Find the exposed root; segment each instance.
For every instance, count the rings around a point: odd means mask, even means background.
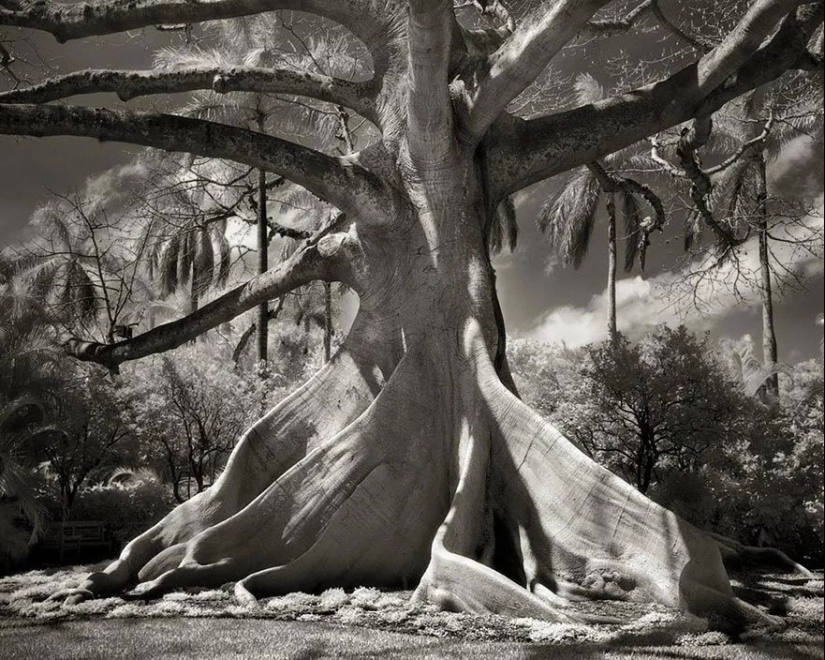
[[[710,537],[717,542],[723,558],[725,562],[775,567],[807,577],[814,577],[813,573],[802,565],[796,562],[783,552],[775,548],[763,548],[744,545],[732,539],[716,533],[709,533]]]
[[[501,384],[477,326],[469,323],[461,346],[421,337],[406,351],[385,386],[374,380],[371,364],[344,352],[316,378],[269,413],[243,437],[220,480],[128,545],[119,559],[75,589],[55,595],[74,601],[135,586],[125,597],[146,600],[185,586],[213,586],[236,580],[235,594],[240,604],[254,608],[259,597],[340,587],[419,585],[413,596],[451,610],[535,618],[558,622],[619,623],[615,618],[577,614],[569,601],[595,598],[658,602],[699,615],[721,614],[730,621],[775,626],[778,621],[735,597],[721,561],[718,541],[679,519],[594,462],[542,420]]]
[[[477,373],[470,372],[474,385],[464,391],[474,394],[474,398],[464,402],[462,408],[471,417],[462,417],[459,422],[457,447],[454,451],[459,461],[459,474],[450,509],[433,540],[430,563],[414,595],[414,600],[424,600],[435,603],[444,609],[477,613],[491,613],[519,617],[528,617],[561,622],[618,622],[605,617],[590,617],[564,612],[547,599],[540,598],[492,568],[476,561],[477,556],[490,556],[484,551],[492,530],[483,526],[491,517],[485,514],[490,456],[490,429],[486,421],[486,412],[476,386]],[[486,362],[486,351],[477,349],[476,358]]]
[[[485,395],[499,432],[493,447],[493,497],[503,516],[515,521],[525,532],[520,541],[530,584],[542,584],[541,595],[575,599],[600,598],[643,601],[651,600],[699,614],[715,609],[736,609],[735,599],[715,543],[709,543],[705,534],[641,495],[629,485],[588,458],[502,386],[493,382]]]
[[[383,386],[383,379],[376,366],[345,345],[328,365],[250,428],[239,441],[223,473],[214,486],[177,507],[160,522],[127,544],[119,558],[103,571],[92,574],[72,593],[64,595],[76,602],[92,594],[97,596],[115,593],[144,578],[140,573],[151,562],[157,565],[149,573],[154,577],[172,568],[168,560],[173,548],[187,542],[237,513],[322,442],[326,441],[365,410]]]
[[[240,600],[251,603],[258,595],[271,595],[330,586],[355,586],[366,583],[389,587],[418,579],[427,564],[429,541],[448,507],[442,489],[447,480],[446,456],[434,454],[434,443],[446,433],[438,416],[430,415],[434,400],[423,395],[433,368],[430,356],[410,352],[372,404],[354,422],[303,457],[236,514],[157,554],[139,573],[140,583],[128,597],[147,599],[182,586],[198,585],[215,586],[231,580],[241,580],[237,589]],[[400,418],[395,412],[403,407],[409,411],[410,419]],[[419,460],[420,455],[430,455],[434,461],[428,465]]]

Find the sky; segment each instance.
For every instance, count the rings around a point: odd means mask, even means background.
[[[606,338],[607,317],[605,292],[607,244],[604,217],[599,220],[587,259],[578,271],[558,263],[536,226],[535,217],[557,180],[521,191],[515,199],[520,229],[519,246],[514,254],[503,254],[495,260],[501,302],[509,335],[577,346]],[[83,138],[18,138],[0,135],[0,247],[23,237],[29,216],[55,192],[64,193],[83,188],[88,178],[127,161],[137,149],[117,143],[101,143]],[[737,339],[748,333],[761,346],[759,296],[754,290],[739,300],[723,289],[705,297],[711,304],[701,313],[694,308],[677,305],[663,295],[678,277],[671,269],[679,256],[681,242],[672,230],[653,237],[646,272],[621,273],[617,287],[618,329],[635,339],[664,322],[673,325],[684,322],[694,331],[707,331],[716,339],[727,336]],[[822,255],[783,255],[783,261],[804,279],[805,290],[785,291],[775,306],[780,362],[793,363],[818,355],[823,329],[816,321],[823,310],[825,287]],[[38,50],[59,72],[100,64],[100,54],[105,51],[107,67],[149,68],[154,48],[174,42],[175,36],[148,30],[139,40],[129,35],[112,36],[94,43],[72,42],[59,47],[46,34],[33,37]],[[823,157],[822,146],[804,138],[794,141],[779,160],[771,165],[770,176],[773,184],[817,198],[819,213],[807,219],[810,228],[822,228]],[[83,98],[89,105],[112,104],[112,95]],[[754,245],[747,245],[745,259],[754,258]]]
[[[556,181],[540,184],[518,194],[516,201],[520,232],[519,245],[514,254],[504,254],[495,259],[502,306],[509,334],[522,338],[565,343],[572,348],[607,339],[607,239],[604,213],[599,215],[588,255],[578,271],[557,261],[534,221]],[[732,294],[730,287],[700,288],[699,295],[707,304],[700,310],[675,298],[673,284],[681,279],[677,265],[683,258],[681,238],[676,230],[681,221],[669,219],[670,229],[651,237],[646,272],[619,273],[617,285],[617,315],[619,331],[636,340],[663,322],[673,326],[683,323],[694,332],[708,331],[713,339],[750,337],[761,347],[761,302],[757,290],[744,291],[740,299]],[[823,329],[816,321],[822,313],[825,288],[823,254],[792,254],[786,244],[776,243],[773,248],[778,258],[801,278],[805,288],[780,292],[775,303],[776,331],[780,361],[791,364],[818,356]],[[783,156],[769,167],[770,184],[784,189],[792,188],[815,199],[815,211],[803,223],[812,230],[822,231],[823,146],[807,138],[793,142]],[[752,240],[743,247],[742,262],[756,268],[759,249]],[[715,279],[730,282],[730,271],[722,270]]]

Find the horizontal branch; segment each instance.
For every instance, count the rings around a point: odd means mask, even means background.
[[[353,82],[313,73],[271,68],[243,66],[226,67],[190,67],[172,70],[84,70],[53,78],[27,88],[0,93],[0,103],[44,103],[73,96],[103,92],[114,92],[123,101],[148,95],[186,92],[208,89],[219,93],[242,92],[275,93],[305,96],[348,107],[374,122],[374,90],[371,82]]]
[[[608,0],[559,0],[555,2],[544,2],[527,16],[503,45],[488,58],[488,71],[473,94],[472,105],[466,127],[462,132],[472,140],[481,139],[487,129],[511,101],[536,80],[552,59],[583,27]]]
[[[527,120],[511,117],[501,118],[490,131],[489,168],[493,182],[495,199],[501,199],[527,186],[578,166],[586,164],[695,117],[710,114],[738,96],[777,79],[784,72],[795,68],[807,52],[809,38],[822,20],[822,2],[811,7],[798,10],[796,16],[787,17],[775,34],[754,53],[749,60],[705,97],[697,99],[694,90],[698,74],[699,62],[689,65],[666,79],[602,101],[568,111]]]
[[[349,158],[329,156],[318,151],[281,139],[241,128],[199,119],[174,115],[56,105],[18,105],[0,104],[0,134],[43,136],[83,136],[105,141],[117,141],[177,152],[186,152],[208,157],[229,159],[280,174],[354,217],[363,211],[384,212],[385,192],[379,179]]]
[[[133,338],[112,344],[103,344],[73,340],[65,343],[69,353],[81,360],[97,362],[112,369],[123,362],[174,349],[215,327],[232,319],[262,303],[287,293],[314,280],[327,280],[338,279],[342,267],[338,260],[343,255],[343,251],[329,250],[323,241],[332,239],[333,244],[341,245],[330,232],[341,228],[346,219],[341,215],[336,221],[309,240],[284,262],[228,292],[189,315],[175,321],[161,325]]]
[[[156,25],[187,24],[253,15],[276,10],[296,10],[323,16],[347,27],[368,45],[383,17],[379,13],[386,3],[369,0],[132,0],[96,0],[68,3],[50,0],[28,1],[13,4],[0,4],[0,25],[30,28],[52,33],[59,42],[91,36],[113,34]]]

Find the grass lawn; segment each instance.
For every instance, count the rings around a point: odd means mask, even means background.
[[[587,611],[609,613],[622,619],[622,625],[581,625],[551,624],[534,620],[444,613],[427,606],[409,606],[409,593],[359,589],[349,592],[334,588],[317,595],[299,593],[262,600],[259,608],[238,607],[229,588],[175,592],[153,602],[127,602],[119,598],[100,599],[69,607],[45,599],[57,589],[75,584],[90,567],[79,567],[70,570],[34,571],[0,579],[0,659],[86,659],[237,658],[298,659],[335,658],[466,658],[583,660],[588,659],[729,659],[779,660],[823,658],[823,582],[790,575],[739,575],[734,587],[750,601],[783,618],[788,625],[782,630],[750,630],[737,638],[709,628],[707,621],[654,606],[623,603],[589,603]]]

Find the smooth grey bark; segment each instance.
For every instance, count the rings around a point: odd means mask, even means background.
[[[258,256],[257,254],[258,275],[263,275],[268,269],[268,244],[269,240],[268,229],[266,171],[261,168],[258,172],[258,195],[257,240]],[[258,307],[256,330],[257,359],[262,374],[266,374],[268,355],[268,325],[270,316],[269,311],[269,301],[264,301]]]
[[[616,233],[616,214],[615,197],[614,193],[607,193],[608,239],[608,277],[607,286],[608,308],[608,336],[611,341],[615,342],[618,335],[617,324],[616,293],[617,256]]]
[[[758,155],[757,162],[757,212],[759,216],[757,220],[756,232],[759,243],[759,294],[762,301],[762,359],[770,373],[765,382],[765,392],[772,401],[778,400],[779,394],[779,375],[776,371],[777,358],[776,331],[774,324],[773,303],[773,287],[771,283],[771,273],[770,250],[768,246],[768,179],[765,164],[765,157],[762,153]]]

